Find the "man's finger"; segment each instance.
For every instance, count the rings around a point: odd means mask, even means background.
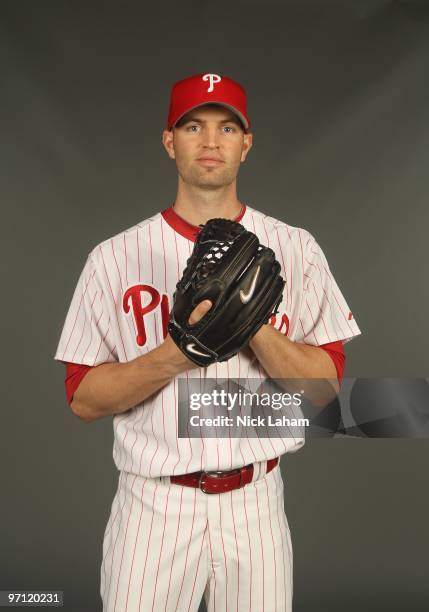
[[[190,316],[188,322],[192,325],[196,324],[210,309],[213,303],[209,300],[204,300],[195,307]]]

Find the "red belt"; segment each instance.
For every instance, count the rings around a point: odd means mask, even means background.
[[[243,467],[228,471],[200,471],[188,474],[173,476],[170,477],[170,481],[177,484],[199,488],[205,493],[209,494],[226,492],[241,488],[252,481],[254,470],[253,463]],[[267,466],[266,473],[270,472],[278,463],[279,458],[277,457],[267,461]]]

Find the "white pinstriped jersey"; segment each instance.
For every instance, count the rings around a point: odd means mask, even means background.
[[[176,285],[181,276],[194,244],[189,232],[190,225],[184,221],[171,209],[158,213],[96,246],[89,254],[75,290],[54,358],[60,361],[95,366],[105,362],[127,362],[152,350],[162,342],[167,332],[168,315]],[[114,437],[113,458],[118,469],[148,477],[166,476],[204,470],[226,470],[296,451],[304,444],[304,438],[178,438],[177,433],[177,411],[178,383],[176,378],[141,404],[113,418]],[[307,230],[294,227],[245,205],[239,218],[242,225],[257,235],[261,243],[272,248],[282,268],[282,275],[286,282],[278,314],[269,322],[292,340],[318,346],[339,340],[346,342],[361,333],[347,303],[331,273],[325,256],[315,239]],[[208,367],[191,369],[179,377],[237,378],[266,379],[267,374],[248,346],[226,362],[212,364]]]

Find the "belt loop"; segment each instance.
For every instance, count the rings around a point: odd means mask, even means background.
[[[261,471],[262,463],[264,463],[260,461],[253,463],[254,467],[254,471],[252,481],[253,482],[260,479],[261,477]]]
[[[259,462],[259,474],[258,478],[263,478],[266,476],[268,468],[268,460],[264,460]]]

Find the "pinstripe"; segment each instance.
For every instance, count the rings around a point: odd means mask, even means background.
[[[140,228],[136,230],[136,257],[135,257],[138,270],[138,283],[141,284],[141,268],[140,247],[140,242],[139,238],[141,231],[140,233]],[[127,283],[128,285],[128,280]]]
[[[329,340],[330,343],[331,341],[331,335],[328,330],[323,314],[322,305],[320,298],[320,297],[317,292],[316,289],[314,282],[311,282],[311,286],[313,289],[315,296],[320,315],[324,328],[326,336]]]
[[[225,608],[226,612],[228,612],[228,564],[225,551],[225,547],[223,531],[222,519],[221,496],[222,495],[218,495],[219,509],[219,529],[221,537],[222,548],[224,560],[225,572]]]
[[[247,489],[246,486],[243,490],[243,506],[246,519],[246,525],[247,533],[249,548],[249,603],[249,612],[251,612],[252,608],[252,587],[253,577],[252,554],[252,550],[249,529],[249,518],[247,513],[246,500],[246,493]]]
[[[344,311],[343,307],[340,303],[338,299],[337,293],[338,291],[335,280],[334,280],[330,271],[325,265],[326,259],[323,253],[320,252],[320,246],[318,251],[311,251],[311,253],[322,260],[323,264],[323,268],[328,279],[329,279],[332,290],[332,294],[337,304],[338,310],[343,317],[346,324],[349,328],[349,332],[354,333],[354,328],[350,325],[347,317]],[[325,290],[323,287],[323,277],[322,273],[320,269],[320,265],[316,263],[315,266],[318,270],[320,275],[321,285],[326,296],[327,297]],[[340,328],[341,334],[345,334],[337,317],[337,321]],[[331,308],[332,312],[336,315],[337,309]],[[315,240],[313,238],[313,245],[315,244]]]
[[[347,334],[343,329],[342,327],[335,308],[333,308],[325,289],[323,288],[322,288],[325,298],[331,309],[331,312],[334,319],[337,324],[339,329],[342,336],[346,336]]]
[[[179,603],[185,578],[187,571],[187,567],[190,545],[191,545],[194,526],[195,518],[195,513],[197,496],[197,492],[195,490],[194,495],[194,501],[192,521],[191,529],[188,541],[186,552],[184,565],[184,569],[180,586],[180,589],[178,593],[176,605],[176,610],[178,610]]]
[[[293,283],[293,266],[292,257],[290,257],[290,274],[289,272],[290,280],[290,289],[289,293],[290,311],[292,308],[292,303]],[[292,243],[291,236],[288,226],[286,226],[288,237],[288,241],[290,245],[291,241]]]
[[[305,299],[305,303],[309,314],[309,318],[311,319],[313,325],[312,332],[311,332],[313,336],[315,341],[313,344],[318,345],[322,343],[317,339],[317,336],[315,330],[315,321],[308,299]],[[306,337],[309,335],[308,333]]]
[[[84,302],[85,297],[90,283],[93,279],[95,275],[95,269],[87,281],[84,287],[82,295],[79,302],[78,307],[74,316],[74,320],[72,324],[72,328],[68,336],[67,341],[64,337],[65,346],[62,352],[62,357],[63,359],[66,353],[75,328],[80,310]],[[90,257],[88,257],[88,262],[90,262]]]
[[[172,573],[173,568],[175,560],[176,550],[179,533],[180,525],[182,514],[181,509],[182,511],[183,493],[183,489],[182,487],[180,498],[180,504],[178,518],[176,534],[173,553],[172,560],[170,567],[168,586],[166,599],[165,612],[167,612],[167,606],[170,592]]]
[[[261,439],[258,432],[258,429],[256,429],[256,436],[262,453],[265,460],[269,458],[266,453],[266,451],[263,444],[262,445]],[[261,368],[259,361],[257,361],[258,375],[260,381],[264,380],[264,377],[262,373]],[[271,443],[270,439],[266,437],[266,440],[269,440],[269,443]]]
[[[135,434],[135,440],[131,449],[130,456],[131,461],[131,465],[129,470],[132,474],[134,461],[133,454],[134,448],[136,444],[139,439],[139,435],[135,428],[137,423],[140,425],[144,420],[144,410],[146,402],[147,401],[143,401],[140,406],[138,410],[136,409],[134,410],[135,416],[133,425],[133,429]],[[139,238],[140,230],[136,231],[137,240],[136,247],[137,251],[136,256],[137,268],[138,266],[139,281],[140,283],[141,272],[140,255],[140,251]],[[143,451],[146,446],[148,442],[148,438],[147,434],[144,430],[144,428],[142,428],[139,433],[144,435],[146,439],[145,445],[140,455],[140,468],[141,466]],[[145,346],[145,352],[148,353],[148,348]],[[127,286],[128,284],[128,275],[127,278]],[[125,234],[124,236],[124,244],[125,242]],[[126,460],[124,464],[126,464]]]
[[[139,408],[134,410],[134,419],[132,428],[134,433],[135,437],[134,441],[130,450],[130,465],[129,472],[134,473],[133,470],[134,459],[133,455],[134,449],[139,439],[139,434],[136,429],[136,425],[140,425],[143,419],[143,414],[145,401],[144,403],[143,401]],[[146,438],[147,440],[147,435]]]
[[[258,491],[255,488],[256,499],[256,503],[258,520],[258,524],[260,540],[262,559],[262,612],[264,612],[265,608],[265,569],[264,554],[263,537],[262,539],[261,525],[259,505]]]
[[[141,511],[140,512],[135,541],[133,551],[130,570],[129,574],[129,578],[127,591],[127,595],[125,605],[125,609],[129,608],[128,607],[128,602],[133,572],[135,557],[137,546],[138,539],[140,531],[142,516],[143,516],[144,506],[141,502]],[[144,479],[142,486],[141,501],[143,501],[144,489],[147,479]]]
[[[330,300],[323,283],[323,275],[318,264],[311,264],[316,268],[319,273],[320,279],[320,286],[325,297],[326,301],[329,305],[331,313],[335,320],[338,325],[340,332],[343,336],[348,335],[344,331],[338,318],[337,313],[335,308],[332,308],[331,300]],[[332,284],[331,283],[330,288],[335,298]],[[340,307],[340,311],[345,319],[344,311],[343,313]],[[314,251],[310,251],[315,255],[318,254]]]
[[[112,286],[110,278],[108,273],[103,250],[102,245],[100,245],[99,250],[103,264],[104,270],[105,275],[112,299],[113,304],[115,308],[115,312],[117,315],[118,303],[122,303],[122,299],[115,299],[115,295]],[[123,335],[119,327],[119,333],[121,344],[125,357],[127,361],[129,360],[127,352],[125,346]]]
[[[177,235],[174,231],[174,239],[176,259],[176,273],[175,286],[180,279],[181,271],[180,273],[179,255],[177,241]],[[173,380],[174,402],[174,409],[175,429],[177,432],[177,407],[176,384],[177,380]],[[171,473],[174,475],[176,472],[176,468],[179,464],[181,458],[179,449],[178,440],[176,437],[176,463],[175,463]],[[190,438],[188,437],[189,444],[190,450],[190,457],[186,468],[186,472],[188,472],[189,465],[192,460],[192,447]],[[164,288],[167,290],[167,287]]]
[[[208,603],[207,601],[207,595],[206,600],[208,612],[215,612],[216,608],[216,572],[213,566],[213,556],[212,541],[211,539],[209,521],[207,527],[207,531],[208,535],[210,552],[211,566],[211,573],[209,586],[210,586]]]
[[[127,521],[123,542],[122,552],[117,581],[116,586],[115,598],[114,609],[116,610],[117,599],[118,593],[119,583],[122,570],[124,556],[125,548],[127,537],[129,524],[132,513],[134,501],[134,497],[131,498],[131,503]],[[137,478],[135,475],[132,483],[131,488],[132,489]]]
[[[149,248],[150,260],[151,266],[150,264],[151,274],[151,281],[153,285],[154,283],[154,275],[153,256],[152,236],[151,231],[151,225],[150,223],[148,227],[149,235]]]
[[[119,536],[121,527],[123,514],[122,513],[124,507],[126,502],[126,491],[124,488],[124,500],[120,512],[120,519],[118,525],[116,536],[114,541],[113,548],[111,556],[110,570],[109,575],[109,585],[107,595],[107,599],[109,601],[112,582],[113,572],[114,560],[117,541]],[[126,480],[128,480],[128,473],[126,476]],[[111,544],[111,539],[110,542]]]
[[[109,536],[120,513],[120,503],[121,485],[124,474],[122,471],[120,474],[117,493],[113,501],[111,511],[108,522],[106,527],[103,544],[105,543],[108,536]],[[102,576],[102,583],[106,585],[106,564],[108,553],[109,554],[111,539],[109,545],[104,552],[102,563],[102,568],[101,572]],[[113,515],[114,509],[116,505],[116,510],[114,516]]]
[[[125,261],[125,277],[126,283],[128,286],[128,257],[127,252],[126,237],[126,233],[124,233],[123,236],[124,249]]]
[[[149,469],[149,476],[152,476],[152,464],[155,457],[158,451],[158,442],[159,436],[155,434],[153,424],[154,404],[152,399],[150,408],[151,410],[151,419],[152,435],[152,439],[156,439],[156,449],[151,458]],[[151,263],[151,267],[152,285],[154,282],[154,274],[153,253],[152,242],[151,225],[149,225],[150,249]],[[156,341],[156,345],[158,345],[157,331],[155,321],[156,320],[152,319]],[[161,389],[161,403],[163,400],[163,389]]]
[[[305,275],[304,274],[305,269],[304,260],[304,251],[302,243],[301,233],[302,233],[300,229],[298,231],[299,242],[301,258],[301,267],[302,275]],[[302,280],[302,284],[303,288],[305,286],[304,277],[305,276],[303,276]]]
[[[159,571],[160,563],[163,551],[164,541],[165,535],[165,531],[168,515],[168,504],[171,490],[172,486],[169,486],[168,490],[164,515],[164,522],[160,550],[158,558],[157,571],[156,570],[155,582],[154,593],[152,603],[152,612],[153,612],[155,603],[155,599],[157,594],[157,588],[159,575]]]
[[[77,351],[84,336],[84,334],[86,327],[86,320],[85,323],[82,329],[80,337],[73,354],[73,358],[74,360]],[[89,324],[91,335],[91,340],[92,338],[92,328],[91,324],[93,317],[93,312],[92,310],[94,302],[98,292],[96,291],[92,299],[91,304],[91,314]],[[88,348],[89,347],[84,351],[87,352]]]
[[[143,576],[141,582],[140,594],[139,603],[139,611],[141,611],[141,607],[144,583],[146,575],[147,563],[152,533],[154,514],[154,501],[156,493],[158,486],[156,483],[153,494],[153,499],[151,504],[152,512],[150,527],[147,546],[146,548],[146,552],[144,565]]]
[[[275,604],[274,609],[277,610],[277,565],[275,547],[274,542],[274,538],[272,528],[271,514],[270,499],[270,492],[269,492],[267,480],[265,478],[265,483],[267,499],[268,510],[269,522],[270,531],[273,550],[274,565],[275,593]]]
[[[337,291],[335,290],[334,289],[333,294],[334,298],[337,304],[339,310],[343,316],[344,320],[346,324],[349,328],[349,333],[354,333],[353,329],[350,324],[350,322],[344,311],[343,307],[340,304],[338,298]]]
[[[164,240],[164,235],[163,228],[165,223],[163,219],[161,217],[160,227],[162,243],[163,258],[164,264],[164,286],[166,293],[167,291],[167,269],[166,252]]]
[[[91,324],[92,320],[92,314],[91,312],[90,327],[90,338],[89,338],[87,346],[83,354],[82,359],[85,360],[86,356],[87,353],[92,343],[93,332],[93,328]],[[99,295],[100,299],[99,299],[101,307],[101,311],[95,323],[96,326],[98,326],[103,314],[103,306],[101,298],[101,294]],[[95,302],[95,297],[94,300]]]
[[[192,587],[191,595],[189,603],[188,612],[191,610],[192,603],[195,590],[195,586],[199,568],[200,566],[201,557],[203,552],[204,542],[207,530],[207,524],[206,522],[206,527],[203,533],[201,545],[200,553],[198,557],[197,569],[196,569],[194,581]],[[199,608],[199,604],[197,604],[198,606]]]
[[[267,245],[270,249],[271,247],[269,237],[267,230],[266,224],[265,223],[263,218],[262,220],[262,224],[264,231],[266,239],[266,247]]]
[[[228,426],[229,447],[230,453],[230,460],[229,469],[232,469],[233,463],[233,456],[232,445],[231,434],[231,430]],[[227,360],[226,364],[227,368],[227,378],[228,392],[230,391],[229,386],[230,381],[229,364]]]
[[[108,336],[110,329],[110,314],[107,323],[106,330],[103,337],[100,337],[99,345],[92,364],[90,365],[95,365],[98,363],[100,352],[100,350],[103,346],[107,351],[107,356],[104,362],[109,361],[109,356],[112,355],[112,361],[115,361],[114,352],[116,346],[112,349],[109,348],[106,339]],[[100,319],[96,324],[100,325]],[[101,299],[103,300],[103,295],[101,295]],[[104,310],[104,304],[103,307]]]
[[[177,380],[176,379],[173,381],[174,403],[173,409],[174,413],[175,431],[178,431],[178,426],[177,417],[178,407],[177,409],[178,403],[176,389]],[[176,435],[176,462],[173,467],[171,471],[172,475],[176,474],[176,468],[179,463],[181,458],[179,448],[178,438]],[[188,440],[190,449],[190,458],[188,462],[188,467],[190,462],[192,459],[192,449],[191,440],[188,436]],[[185,471],[188,472],[188,469]],[[189,435],[189,430],[188,433]]]
[[[283,534],[281,529],[280,518],[280,513],[283,511],[279,508],[280,504],[280,495],[278,495],[277,498],[276,511],[276,515],[278,527],[278,530],[281,535],[280,539],[281,543],[282,553],[282,570],[283,578],[284,600],[285,607],[286,609],[287,589],[286,563],[285,556],[285,546]]]
[[[118,263],[114,246],[113,239],[110,239],[110,244],[112,253],[113,261],[114,261],[117,272],[118,277],[121,288],[121,292],[123,295],[124,291],[121,273]]]
[[[278,245],[279,250],[281,257],[281,258],[283,277],[286,283],[286,309],[288,309],[289,302],[288,291],[288,286],[289,284],[287,270],[285,265],[285,261],[282,248],[278,230],[277,226],[276,228],[276,234]]]
[[[122,466],[118,469],[122,469],[125,464],[127,460],[127,451],[125,445],[125,441],[128,431],[126,428],[126,424],[130,416],[126,414],[121,414],[114,417],[114,428],[115,448],[118,452],[117,453],[116,466]],[[120,431],[122,428],[124,431],[121,438]],[[125,427],[121,428],[122,423]]]

